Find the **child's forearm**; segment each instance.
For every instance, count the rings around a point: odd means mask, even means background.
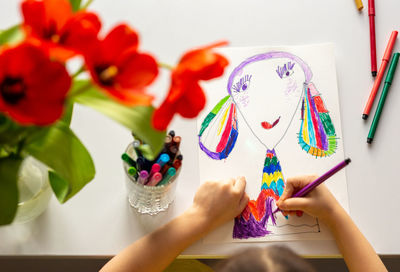
[[[246,182],[243,176],[235,179],[230,179],[222,181],[208,181],[203,183],[197,191],[193,200],[193,204],[185,213],[158,229],[135,242],[125,249],[106,264],[101,271],[116,271],[120,272],[127,271],[144,271],[148,272],[164,270],[184,249],[205,235],[213,229],[236,217],[246,206],[248,202],[248,197],[245,192],[245,188]]]
[[[371,271],[376,272],[383,271],[387,271],[387,270],[379,257],[371,245],[359,230],[350,217],[342,207],[338,207],[333,213],[329,220],[324,221],[331,231],[336,241],[336,243],[350,271],[355,272],[359,271],[366,272]]]
[[[189,209],[189,210],[154,232],[147,235],[126,248],[102,268],[101,272],[110,271],[114,272],[133,271],[144,271],[148,272],[157,271],[162,271],[187,247],[205,235],[208,231],[208,226],[205,220]]]

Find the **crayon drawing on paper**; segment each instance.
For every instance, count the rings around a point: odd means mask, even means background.
[[[317,219],[306,216],[296,218],[283,216],[281,212],[275,213],[277,201],[285,188],[285,169],[312,169],[320,173],[335,161],[333,159],[340,145],[340,155],[338,159],[343,158],[343,152],[335,126],[341,122],[334,119],[328,109],[330,104],[315,81],[312,68],[301,55],[288,50],[254,49],[236,49],[221,49],[222,53],[231,58],[231,69],[225,77],[214,85],[210,84],[206,88],[211,101],[216,101],[199,121],[198,141],[200,149],[200,178],[211,179],[213,175],[222,178],[228,178],[235,174],[246,176],[248,190],[251,200],[241,215],[235,218],[231,232],[232,240],[251,239],[321,232]],[[319,50],[329,64],[324,64],[324,58],[318,59],[313,58],[313,62],[321,65],[324,76],[335,83],[335,70],[331,75],[326,67],[331,68],[333,62],[325,51],[330,52],[328,48]],[[334,93],[329,95],[333,100],[335,116],[339,116],[337,91],[334,87]],[[311,56],[312,48],[302,47],[298,51]],[[347,190],[343,194],[347,200]]]

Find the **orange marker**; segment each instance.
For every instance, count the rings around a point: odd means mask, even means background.
[[[383,57],[382,60],[379,70],[372,89],[362,116],[362,117],[365,121],[367,119],[375,99],[376,95],[378,91],[383,77],[388,63],[390,59],[391,55],[398,33],[398,31],[393,31],[390,38]]]

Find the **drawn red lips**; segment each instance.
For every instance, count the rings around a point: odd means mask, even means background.
[[[266,121],[262,122],[261,123],[262,127],[267,130],[271,129],[278,124],[278,123],[280,119],[280,115],[277,120],[275,120],[272,124]]]

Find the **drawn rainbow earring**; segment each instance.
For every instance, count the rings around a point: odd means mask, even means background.
[[[301,122],[300,131],[298,137],[298,142],[302,149],[306,151],[307,153],[317,157],[324,157],[329,156],[335,153],[337,146],[337,138],[334,126],[330,117],[329,112],[326,108],[320,94],[315,87],[313,83],[309,83],[308,85],[305,85],[304,96],[302,100],[301,115]]]
[[[231,96],[227,95],[222,99],[219,102],[211,111],[202,122],[199,134],[199,144],[200,148],[206,155],[215,160],[221,160],[227,158],[233,149],[235,145],[238,135],[238,123],[236,106]],[[215,147],[215,151],[211,151],[204,145],[203,140],[205,140],[204,133],[213,121],[218,128],[217,130],[217,134],[215,135],[217,143]]]

